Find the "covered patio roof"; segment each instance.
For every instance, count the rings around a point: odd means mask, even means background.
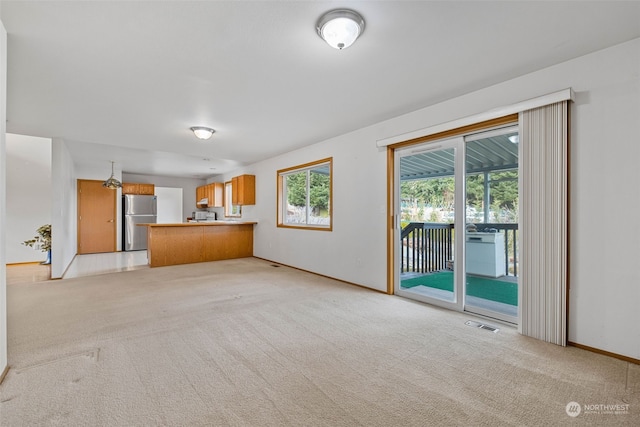
[[[519,134],[515,131],[500,135],[488,137],[472,141],[466,143],[466,170],[468,175],[486,172],[514,169],[518,168],[518,142],[512,142],[509,138]],[[401,181],[425,179],[450,176],[454,176],[454,149],[443,149],[418,153],[400,158],[400,177]]]

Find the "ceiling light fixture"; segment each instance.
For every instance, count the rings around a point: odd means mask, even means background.
[[[512,135],[508,137],[509,141],[515,144],[519,143],[519,136],[517,133],[516,135]]]
[[[197,138],[205,140],[210,138],[215,132],[215,130],[207,127],[191,127],[191,132],[192,130]]]
[[[105,187],[109,189],[115,189],[120,188],[122,187],[122,183],[114,177],[114,163],[115,162],[111,161],[112,167],[112,171],[111,175],[107,180],[102,183],[103,187]]]
[[[316,29],[320,37],[328,43],[332,47],[341,50],[348,47],[353,44],[358,37],[363,33],[365,26],[365,22],[362,16],[358,13],[349,9],[337,9],[328,12],[321,16],[316,25]]]

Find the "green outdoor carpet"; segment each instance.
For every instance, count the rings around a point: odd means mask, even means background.
[[[517,283],[509,282],[496,279],[467,275],[466,289],[467,295],[516,306],[518,297]],[[401,288],[412,288],[418,286],[424,286],[453,292],[453,271],[442,271],[401,281]]]

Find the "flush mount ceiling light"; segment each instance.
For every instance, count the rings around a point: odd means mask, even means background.
[[[206,127],[192,127],[190,128],[194,133],[197,138],[205,140],[210,138],[216,130]]]
[[[107,180],[102,183],[103,187],[105,187],[109,189],[114,189],[121,188],[122,186],[121,182],[115,178],[114,173],[114,163],[115,162],[111,161],[112,167],[112,171],[111,175]]]
[[[363,33],[365,26],[365,22],[362,16],[358,13],[352,10],[346,9],[337,9],[328,12],[321,16],[316,25],[317,31],[320,37],[328,43],[332,47],[341,50],[350,46]]]

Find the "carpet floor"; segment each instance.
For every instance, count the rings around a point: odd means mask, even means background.
[[[517,283],[498,279],[467,275],[466,278],[466,291],[467,295],[511,305],[517,306],[518,302],[518,290]],[[401,286],[404,288],[410,288],[418,286],[424,286],[453,292],[453,271],[441,271],[413,278],[401,280]]]
[[[0,426],[359,426],[640,425],[640,366],[571,347],[564,348],[525,337],[506,326],[496,333],[464,325],[472,316],[390,296],[254,258],[148,269],[8,287],[9,372],[0,388]],[[569,402],[580,403],[582,411],[575,419],[566,414]],[[617,405],[617,414],[595,409],[595,405]]]

